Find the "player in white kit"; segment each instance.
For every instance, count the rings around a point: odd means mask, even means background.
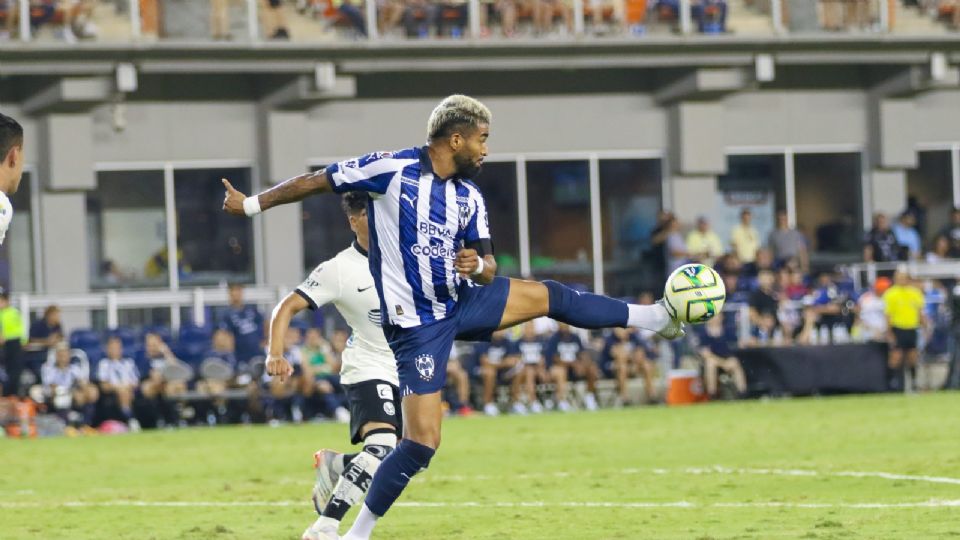
[[[381,461],[396,445],[402,424],[398,378],[394,355],[387,343],[381,328],[380,302],[367,261],[368,235],[366,208],[369,196],[362,192],[351,192],[343,196],[342,204],[356,238],[354,243],[333,258],[318,265],[304,282],[275,307],[271,316],[269,353],[267,361],[268,372],[279,373],[282,379],[292,374],[292,368],[283,355],[283,339],[293,315],[307,308],[315,309],[332,302],[354,331],[342,356],[341,381],[346,390],[351,416],[350,427],[352,444],[364,443],[363,451],[355,454],[340,454],[326,449],[315,453],[317,479],[313,494],[314,506],[320,516],[303,534],[303,540],[336,539],[339,524],[349,508],[360,501]]]
[[[7,196],[17,192],[22,175],[23,165],[23,129],[17,121],[6,115],[0,114],[0,161],[0,202],[0,244],[2,244],[13,216],[13,208]]]

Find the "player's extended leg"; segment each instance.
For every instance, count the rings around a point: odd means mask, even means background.
[[[337,532],[341,521],[350,508],[361,500],[369,487],[372,478],[387,455],[397,446],[397,434],[394,426],[383,422],[368,422],[361,427],[361,435],[364,444],[362,452],[351,454],[337,454],[327,451],[317,452],[317,486],[314,491],[314,503],[319,513],[322,505],[326,502],[319,517],[303,535],[303,540],[319,540],[338,539]]]
[[[653,330],[669,340],[683,335],[682,325],[669,316],[666,309],[661,304],[645,305],[635,305],[601,295],[579,292],[558,282],[550,280],[542,282],[515,279],[511,279],[507,301],[499,326],[501,330],[539,317],[546,316],[578,328],[591,329],[622,327],[633,327]]]
[[[412,393],[404,396],[402,403],[404,422],[404,438],[380,465],[371,485],[365,502],[354,524],[342,540],[364,540],[368,539],[379,517],[383,516],[399,496],[412,478],[422,469],[427,468],[440,442],[440,430],[442,417],[441,400],[441,392],[437,391],[429,394],[420,394]]]

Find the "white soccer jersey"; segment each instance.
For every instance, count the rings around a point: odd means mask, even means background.
[[[126,386],[135,385],[139,382],[140,376],[139,372],[133,360],[129,358],[123,358],[119,360],[113,360],[105,358],[99,361],[97,372],[97,379],[101,382],[117,385]]]
[[[0,244],[2,244],[13,217],[13,208],[11,202],[5,193],[0,192]]]
[[[43,364],[41,371],[41,378],[43,387],[48,389],[53,386],[71,389],[77,384],[84,381],[84,376],[83,371],[79,365],[71,363],[62,368],[54,364]]]
[[[455,310],[461,279],[452,266],[457,252],[466,243],[490,238],[487,212],[480,190],[469,180],[456,177],[443,182],[435,178],[427,150],[423,147],[391,152],[380,152],[328,166],[326,173],[335,192],[368,191],[373,202],[368,209],[370,236],[370,269],[382,299],[389,323],[406,328],[419,326],[446,318]]]
[[[355,241],[352,246],[315,268],[308,277],[295,291],[310,304],[312,310],[332,302],[353,330],[352,334],[342,355],[341,382],[345,384],[354,384],[369,380],[383,380],[399,386],[395,358],[384,336],[381,326],[381,305],[369,268],[366,254]]]

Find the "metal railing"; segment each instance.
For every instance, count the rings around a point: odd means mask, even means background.
[[[911,277],[918,279],[955,279],[960,278],[960,260],[947,260],[940,262],[908,261],[892,262],[867,262],[841,266],[839,270],[852,280],[856,289],[861,290],[867,286],[874,283],[881,272],[893,272],[903,267]]]

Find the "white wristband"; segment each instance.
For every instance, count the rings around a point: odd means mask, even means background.
[[[479,258],[479,263],[477,268],[471,275],[471,277],[475,277],[480,275],[483,273],[484,269],[484,260],[481,256],[481,258]]]
[[[246,197],[243,202],[243,207],[245,214],[249,217],[251,217],[262,212],[257,194],[253,195],[255,196]]]

